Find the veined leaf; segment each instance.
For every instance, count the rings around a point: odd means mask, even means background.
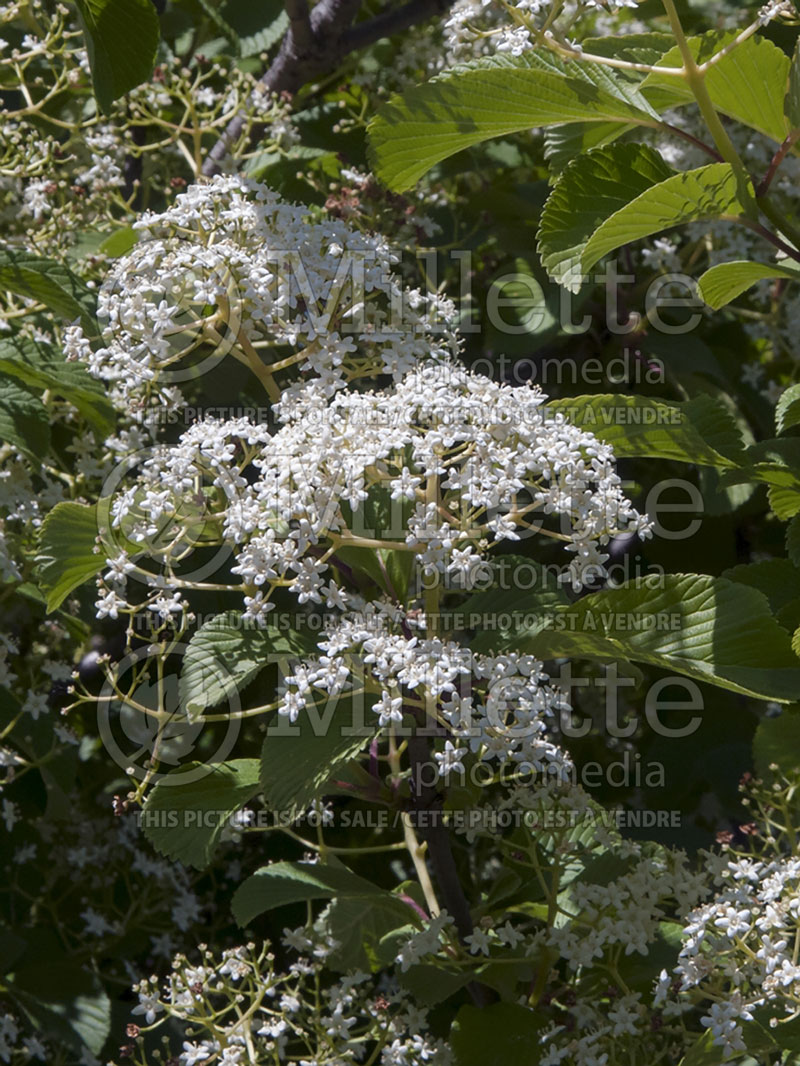
[[[42,390],[49,390],[74,405],[85,419],[103,436],[110,434],[116,423],[116,415],[102,384],[90,376],[85,366],[74,362],[67,362],[55,351],[33,341],[13,339],[0,343],[0,370],[26,384]]]
[[[611,661],[635,661],[669,669],[717,686],[763,699],[792,702],[800,691],[800,661],[792,650],[790,637],[771,614],[766,596],[752,587],[704,575],[681,574],[662,577],[655,588],[648,579],[586,596],[571,607],[556,613],[556,624],[532,634],[520,632],[511,646],[529,651],[543,659],[570,656]]]
[[[0,385],[0,440],[10,444],[28,456],[37,464],[43,460],[49,450],[51,435],[48,413],[39,396],[33,391],[14,380],[1,380]]]
[[[330,700],[327,707],[307,706],[301,711],[296,723],[290,725],[282,718],[267,729],[261,756],[261,781],[264,795],[271,809],[287,814],[300,812],[315,799],[340,766],[356,756],[377,732],[377,720],[369,710],[365,711],[363,724],[353,712],[354,704],[350,698],[339,697]]]
[[[160,35],[159,21],[152,0],[75,0],[85,37],[96,98],[102,110],[108,112],[114,100],[150,78],[154,66]]]
[[[47,595],[47,611],[51,612],[58,608],[73,590],[96,575],[106,564],[104,553],[94,551],[98,531],[95,508],[70,501],[65,501],[56,505],[46,518],[41,529],[40,552],[37,561],[39,565],[39,585]]]
[[[506,1066],[511,1063],[524,1063],[528,1066],[534,1066],[539,1060],[539,1040],[546,1023],[541,1013],[515,1003],[499,1002],[480,1008],[467,1005],[461,1008],[454,1022],[450,1037],[457,1066]]]
[[[780,143],[789,131],[789,124],[784,114],[784,96],[789,75],[790,61],[782,49],[764,37],[755,35],[738,45],[727,55],[709,68],[705,77],[706,88],[716,109],[731,118],[763,133]],[[692,104],[696,101],[686,79],[653,72],[641,83],[641,91],[658,110],[682,104]],[[701,36],[689,38],[689,45],[697,62],[703,63],[719,52],[736,37],[737,31],[724,32],[712,31]],[[672,68],[682,66],[682,55],[677,45],[663,56],[658,65]]]
[[[240,926],[245,926],[257,916],[269,910],[292,903],[334,899],[359,900],[365,906],[378,906],[395,914],[402,921],[413,922],[415,912],[406,903],[339,864],[288,862],[278,862],[261,868],[243,882],[234,894],[232,908],[236,920]]]
[[[284,633],[268,627],[262,628],[244,619],[241,612],[231,611],[219,615],[202,625],[192,637],[184,657],[179,685],[180,706],[183,710],[194,715],[218,704],[240,690],[262,670],[270,664],[314,647],[313,643],[296,633]]]
[[[43,304],[69,323],[79,318],[88,334],[94,334],[98,332],[94,317],[95,297],[79,277],[61,263],[20,250],[7,247],[0,249],[0,284],[11,292]]]
[[[665,163],[658,152],[646,145],[632,144],[618,144],[595,149],[577,156],[567,167],[549,197],[542,213],[538,236],[538,248],[543,265],[555,281],[576,292],[584,279],[581,263],[586,244],[602,223],[640,194],[673,175],[674,171]]]
[[[779,435],[788,429],[800,424],[800,384],[795,384],[787,389],[781,396],[776,407],[775,416],[776,430]]]
[[[734,261],[716,265],[705,272],[698,280],[698,287],[701,295],[706,304],[715,310],[722,308],[761,280],[781,278],[787,278],[795,281],[800,280],[797,273],[777,266],[749,261]]]
[[[688,222],[721,219],[736,220],[745,210],[739,199],[737,176],[728,163],[716,163],[696,169],[679,173],[653,186],[606,219],[588,240],[581,256],[581,271],[586,273],[606,254],[626,244]]]
[[[722,404],[704,394],[684,403],[672,403],[641,396],[622,394],[602,394],[565,398],[548,402],[544,410],[549,414],[560,414],[570,422],[588,430],[613,447],[616,455],[658,458],[721,468],[738,468],[734,456],[744,456],[742,444],[733,416]]]
[[[436,163],[466,147],[491,138],[536,127],[580,121],[621,122],[652,126],[657,123],[657,115],[631,84],[597,63],[566,64],[551,54],[526,53],[518,57],[492,57],[456,68],[392,98],[379,112],[368,128],[372,168],[390,188],[400,191],[408,188]]]
[[[150,793],[141,814],[141,823],[144,834],[157,851],[173,860],[201,869],[208,865],[221,834],[231,817],[260,791],[258,759],[240,759],[206,766],[207,773],[197,779],[178,784],[170,780],[170,774],[160,780]],[[184,781],[193,764],[185,764],[175,771]]]

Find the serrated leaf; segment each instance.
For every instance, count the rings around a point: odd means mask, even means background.
[[[397,916],[401,921],[408,922],[414,918],[414,910],[394,896],[340,864],[279,862],[260,868],[239,886],[232,899],[232,911],[238,924],[243,927],[265,911],[289,904],[308,901],[338,899],[361,901],[363,905],[379,906]]]
[[[201,869],[208,865],[221,834],[231,817],[260,791],[258,759],[240,759],[206,766],[208,772],[197,779],[177,784],[168,775],[157,783],[150,793],[141,814],[141,825],[145,836],[159,852],[173,860]],[[184,764],[173,773],[185,779],[187,772],[204,764]]]
[[[705,85],[716,109],[731,118],[763,133],[780,143],[789,131],[783,105],[790,65],[790,61],[782,49],[766,38],[756,35],[737,46],[727,55],[708,69],[705,78]],[[695,98],[687,80],[654,71],[641,83],[641,91],[657,109],[686,104],[695,104]],[[712,31],[701,36],[689,38],[689,46],[697,62],[702,64],[736,38],[736,31],[723,32]],[[659,61],[659,66],[676,68],[683,65],[680,49],[676,46]]]
[[[26,384],[42,390],[48,390],[74,405],[83,417],[104,437],[112,432],[116,424],[116,415],[102,384],[90,376],[85,366],[79,363],[67,362],[54,350],[31,340],[15,340],[0,341],[0,370]]]
[[[754,563],[744,564],[724,571],[721,576],[725,579],[744,584],[757,589],[765,595],[769,603],[771,612],[776,615],[793,600],[800,597],[800,572],[789,559],[776,558]]]
[[[797,274],[780,267],[748,261],[734,261],[713,266],[698,279],[698,289],[705,303],[714,310],[724,307],[758,282],[767,279],[789,278],[797,281]]]
[[[775,412],[776,433],[781,434],[788,429],[800,424],[800,384],[795,384],[786,389],[779,399]]]
[[[597,63],[564,64],[551,53],[540,54],[532,51],[517,57],[496,56],[461,66],[392,98],[380,110],[369,126],[369,149],[372,167],[382,181],[397,192],[407,189],[435,164],[466,147],[492,138],[540,126],[574,122],[621,122],[652,126],[657,123],[657,115],[631,84]]]
[[[549,414],[562,414],[569,422],[589,431],[613,447],[617,457],[646,457],[673,460],[722,468],[735,468],[737,464],[731,456],[742,452],[742,442],[732,416],[724,406],[705,393],[683,403],[671,403],[646,397],[623,394],[599,394],[551,400],[544,409]]]
[[[578,156],[567,167],[549,197],[542,213],[538,234],[538,248],[543,265],[553,279],[575,293],[584,280],[581,261],[587,242],[605,220],[640,194],[674,174],[658,152],[646,145],[630,143],[597,148]]]
[[[0,285],[11,292],[43,304],[64,320],[71,322],[79,319],[88,334],[93,335],[98,332],[94,317],[95,297],[79,277],[67,267],[56,261],[13,248],[0,248]]]
[[[0,385],[0,440],[10,444],[28,456],[36,464],[42,463],[49,450],[51,436],[48,412],[37,394],[14,380],[1,380]]]
[[[366,746],[377,731],[375,715],[365,712],[374,721],[363,724],[353,715],[353,701],[347,697],[331,701],[327,707],[319,709],[313,705],[305,706],[293,726],[282,720],[267,729],[261,756],[261,784],[270,809],[290,815],[296,814],[310,805],[341,765],[353,758]]]
[[[230,698],[269,665],[313,648],[313,642],[297,633],[279,631],[269,627],[261,628],[243,618],[242,612],[229,611],[216,616],[202,625],[192,637],[183,660],[179,686],[180,707],[188,713],[197,714]]]
[[[154,67],[160,35],[160,24],[152,0],[75,0],[86,42],[95,95],[102,110],[108,112],[115,100],[140,84],[149,80]]]
[[[597,229],[587,242],[581,256],[580,269],[586,274],[602,257],[624,245],[689,222],[717,219],[735,220],[742,215],[744,208],[739,198],[737,176],[728,163],[715,163],[697,169],[681,172],[653,186],[608,217]]]
[[[95,508],[70,501],[65,501],[56,505],[44,521],[41,532],[39,553],[37,557],[39,586],[47,595],[46,610],[51,612],[58,608],[73,590],[96,575],[105,565],[105,556],[102,552],[96,553],[94,549],[98,533]]]
[[[792,702],[800,691],[800,662],[792,649],[790,638],[770,612],[766,596],[752,587],[705,575],[680,574],[662,576],[654,588],[652,579],[631,582],[617,589],[591,594],[555,615],[555,622],[530,635],[521,629],[510,647],[527,650],[543,659],[571,656],[609,661],[640,662],[679,672],[710,684],[763,699]]]

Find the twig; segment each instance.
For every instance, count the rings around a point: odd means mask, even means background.
[[[756,195],[758,199],[764,197],[768,191],[777,171],[793,147],[800,137],[800,129],[795,129],[786,137],[775,153],[763,178],[759,184],[756,191]]]
[[[259,81],[268,94],[294,93],[310,82],[334,71],[349,53],[444,12],[453,0],[411,0],[395,10],[384,12],[356,26],[352,25],[359,12],[362,0],[320,0],[309,13],[306,0],[285,0],[290,24],[273,61]],[[246,119],[240,112],[229,123],[210,151],[203,166],[203,174],[208,177],[218,173],[230,149],[243,134]]]

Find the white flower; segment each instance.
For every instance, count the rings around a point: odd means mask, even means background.
[[[156,993],[149,993],[139,992],[139,1004],[133,1008],[132,1014],[137,1015],[144,1015],[145,1021],[147,1025],[152,1025],[155,1021],[157,1013],[163,1012],[164,1008],[158,1001],[158,997]]]

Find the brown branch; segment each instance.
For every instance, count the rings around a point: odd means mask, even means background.
[[[430,762],[431,755],[427,737],[418,724],[415,733],[408,738],[408,751],[411,770],[411,788],[415,825],[425,844],[444,908],[453,919],[461,941],[471,935],[474,929],[469,904],[460,881],[453,854],[448,829],[444,821],[443,798],[433,785],[423,783],[426,768]],[[470,981],[467,988],[475,1004],[482,1007],[488,1006],[494,999],[493,991],[477,981]]]
[[[759,185],[756,191],[757,198],[763,198],[767,193],[779,167],[800,137],[800,129],[795,129],[786,137],[774,155],[767,171]]]
[[[260,80],[266,92],[272,94],[287,93],[294,94],[305,85],[334,71],[348,54],[447,10],[453,0],[410,0],[400,7],[353,26],[361,5],[361,0],[321,0],[309,12],[306,0],[284,0],[290,24],[273,61]],[[238,113],[230,122],[210,151],[203,165],[203,175],[210,176],[218,172],[231,147],[240,137],[245,127],[245,117]]]

